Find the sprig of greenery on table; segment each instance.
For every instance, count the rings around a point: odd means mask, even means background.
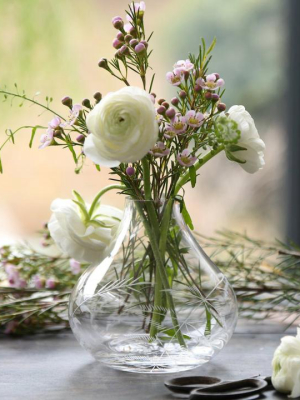
[[[199,240],[213,260],[229,279],[235,290],[240,304],[240,316],[256,320],[268,318],[284,321],[288,324],[294,323],[300,318],[300,248],[294,244],[286,245],[280,242],[268,243],[254,239],[246,235],[230,231],[223,231],[212,237],[206,237],[198,234]],[[51,257],[31,248],[28,244],[21,244],[2,247],[0,262],[0,332],[17,335],[29,334],[47,331],[60,331],[68,328],[67,309],[69,295],[78,278],[70,269],[69,259],[62,255]],[[57,283],[54,289],[37,289],[30,282],[27,288],[17,288],[9,287],[5,270],[6,261],[18,267],[20,275],[29,282],[37,274],[41,277],[53,276]]]

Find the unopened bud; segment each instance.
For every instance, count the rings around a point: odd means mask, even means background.
[[[116,49],[118,49],[122,47],[123,46],[123,42],[122,42],[116,38],[115,38],[112,43],[113,47]]]
[[[108,62],[106,58],[101,58],[98,63],[98,66],[101,68],[108,69]]]
[[[214,73],[215,76],[217,80],[221,77],[220,76],[218,73]]]
[[[95,97],[93,98],[97,101],[95,102],[98,103],[100,102],[102,98],[102,94],[100,92],[96,92],[93,97]]]
[[[121,17],[117,16],[113,18],[112,21],[113,26],[117,29],[122,29],[124,25],[123,19]]]
[[[130,42],[133,38],[133,36],[129,34],[127,34],[124,38],[125,41],[128,45]]]
[[[212,96],[212,93],[211,92],[207,92],[205,93],[205,97],[207,100],[211,100]]]
[[[143,45],[145,44],[139,43],[135,46],[135,48],[134,49],[137,54],[141,54],[145,53],[146,49],[147,48]]]
[[[148,42],[144,40],[141,40],[140,43],[142,43],[147,49],[148,47]]]
[[[130,52],[128,46],[124,45],[119,49],[119,53],[121,56],[125,56],[130,54]]]
[[[159,106],[160,105],[167,100],[163,99],[159,99],[158,102]]]
[[[127,167],[126,170],[126,174],[129,176],[133,176],[135,173],[135,169],[132,167]]]
[[[151,94],[155,99],[157,97],[155,93],[151,93]]]
[[[179,93],[179,97],[182,99],[185,99],[187,96],[186,92],[183,90],[182,89]]]
[[[183,72],[184,78],[186,81],[187,81],[190,75],[189,71],[185,71]]]
[[[135,28],[132,26],[129,31],[129,35],[130,34],[134,37],[138,36],[137,35],[137,32]]]
[[[91,107],[92,109],[91,104],[89,99],[85,99],[82,101],[82,105],[87,108],[91,109]]]
[[[118,34],[116,36],[117,39],[121,41],[124,41],[124,34],[122,32],[118,32]]]
[[[196,84],[194,90],[195,88],[195,92],[200,93],[202,91],[202,87],[201,86]]]
[[[76,141],[80,143],[84,143],[85,139],[85,136],[82,134],[81,134],[76,137]]]
[[[179,103],[179,99],[176,97],[175,97],[171,99],[171,104],[175,106],[177,106]]]
[[[174,117],[176,113],[174,108],[169,108],[166,112],[166,116],[169,118],[173,118]]]
[[[131,39],[129,43],[130,45],[130,46],[134,48],[138,43],[139,43],[137,39],[132,39],[132,41]]]
[[[157,113],[160,115],[164,115],[166,111],[166,108],[163,106],[161,106],[157,109]]]
[[[169,103],[165,101],[161,104],[161,105],[165,107],[167,110],[169,107]]]
[[[211,97],[212,101],[216,102],[217,101],[218,101],[220,97],[219,96],[218,94],[214,93],[213,93]]]
[[[217,105],[217,109],[222,112],[223,111],[227,110],[226,109],[226,104],[224,103],[220,103]]]
[[[65,97],[61,100],[62,104],[70,108],[71,109],[73,105],[73,102],[71,98],[67,96]]]

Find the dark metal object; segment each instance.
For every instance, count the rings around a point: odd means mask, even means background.
[[[207,399],[209,398],[214,399],[243,399],[247,398],[252,397],[253,394],[258,394],[269,385],[264,379],[251,378],[253,379],[245,379],[237,381],[219,383],[206,388],[196,389],[191,392],[190,396],[190,400]]]
[[[232,381],[224,381],[218,378],[203,376],[187,376],[165,381],[165,385],[176,397],[187,398],[194,400],[202,398],[223,399],[242,399],[246,400],[255,399],[260,396],[255,395],[270,386],[270,377],[255,377],[247,379]]]

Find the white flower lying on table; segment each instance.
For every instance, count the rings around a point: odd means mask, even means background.
[[[281,339],[281,343],[277,349],[276,349],[272,363],[273,371],[272,379],[272,383],[276,390],[283,393],[290,393],[290,398],[296,398],[300,397],[300,328],[298,328],[297,335],[296,337],[290,336],[286,336]]]

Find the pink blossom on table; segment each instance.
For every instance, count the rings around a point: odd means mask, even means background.
[[[5,325],[4,334],[8,335],[14,333],[16,329],[16,327],[20,324],[16,321],[10,321]]]
[[[50,289],[54,289],[56,287],[56,283],[57,283],[55,279],[56,278],[48,278],[46,281],[46,288]]]
[[[168,82],[172,84],[174,86],[178,86],[182,83],[184,79],[184,75],[179,71],[172,71],[174,72],[169,72],[166,74],[166,78]]]
[[[73,126],[78,118],[80,113],[83,108],[81,104],[75,104],[72,108],[70,114],[69,119],[65,122],[61,124],[62,127],[71,126]]]
[[[198,85],[204,89],[209,90],[215,90],[221,87],[225,84],[225,81],[223,79],[219,78],[219,74],[215,73],[206,76],[205,79],[201,78],[198,78],[196,81],[196,85]]]
[[[27,286],[27,282],[23,279],[21,278],[17,269],[13,264],[9,264],[9,263],[5,265],[5,269],[8,279],[9,285],[12,287],[19,288],[23,288]]]
[[[157,142],[153,148],[148,152],[155,157],[163,157],[169,155],[170,151],[170,149],[166,147],[166,145],[162,142]]]
[[[175,73],[180,72],[178,73],[188,72],[192,71],[194,68],[194,64],[188,59],[186,60],[180,60],[175,63],[173,68],[174,68],[173,72]]]
[[[184,149],[182,152],[177,155],[177,160],[179,163],[181,165],[185,167],[189,167],[193,165],[196,162],[197,158],[197,157],[191,155],[190,153],[191,153],[189,149]]]
[[[33,278],[33,282],[35,287],[38,289],[42,289],[44,287],[45,283],[45,279],[39,276],[40,275],[35,275]]]
[[[76,260],[72,258],[69,261],[70,267],[72,274],[77,275],[79,272],[80,274],[81,268],[81,263]]]
[[[203,124],[204,120],[204,116],[201,112],[197,112],[194,110],[190,110],[185,114],[185,118],[188,125],[192,127],[199,127]]]

